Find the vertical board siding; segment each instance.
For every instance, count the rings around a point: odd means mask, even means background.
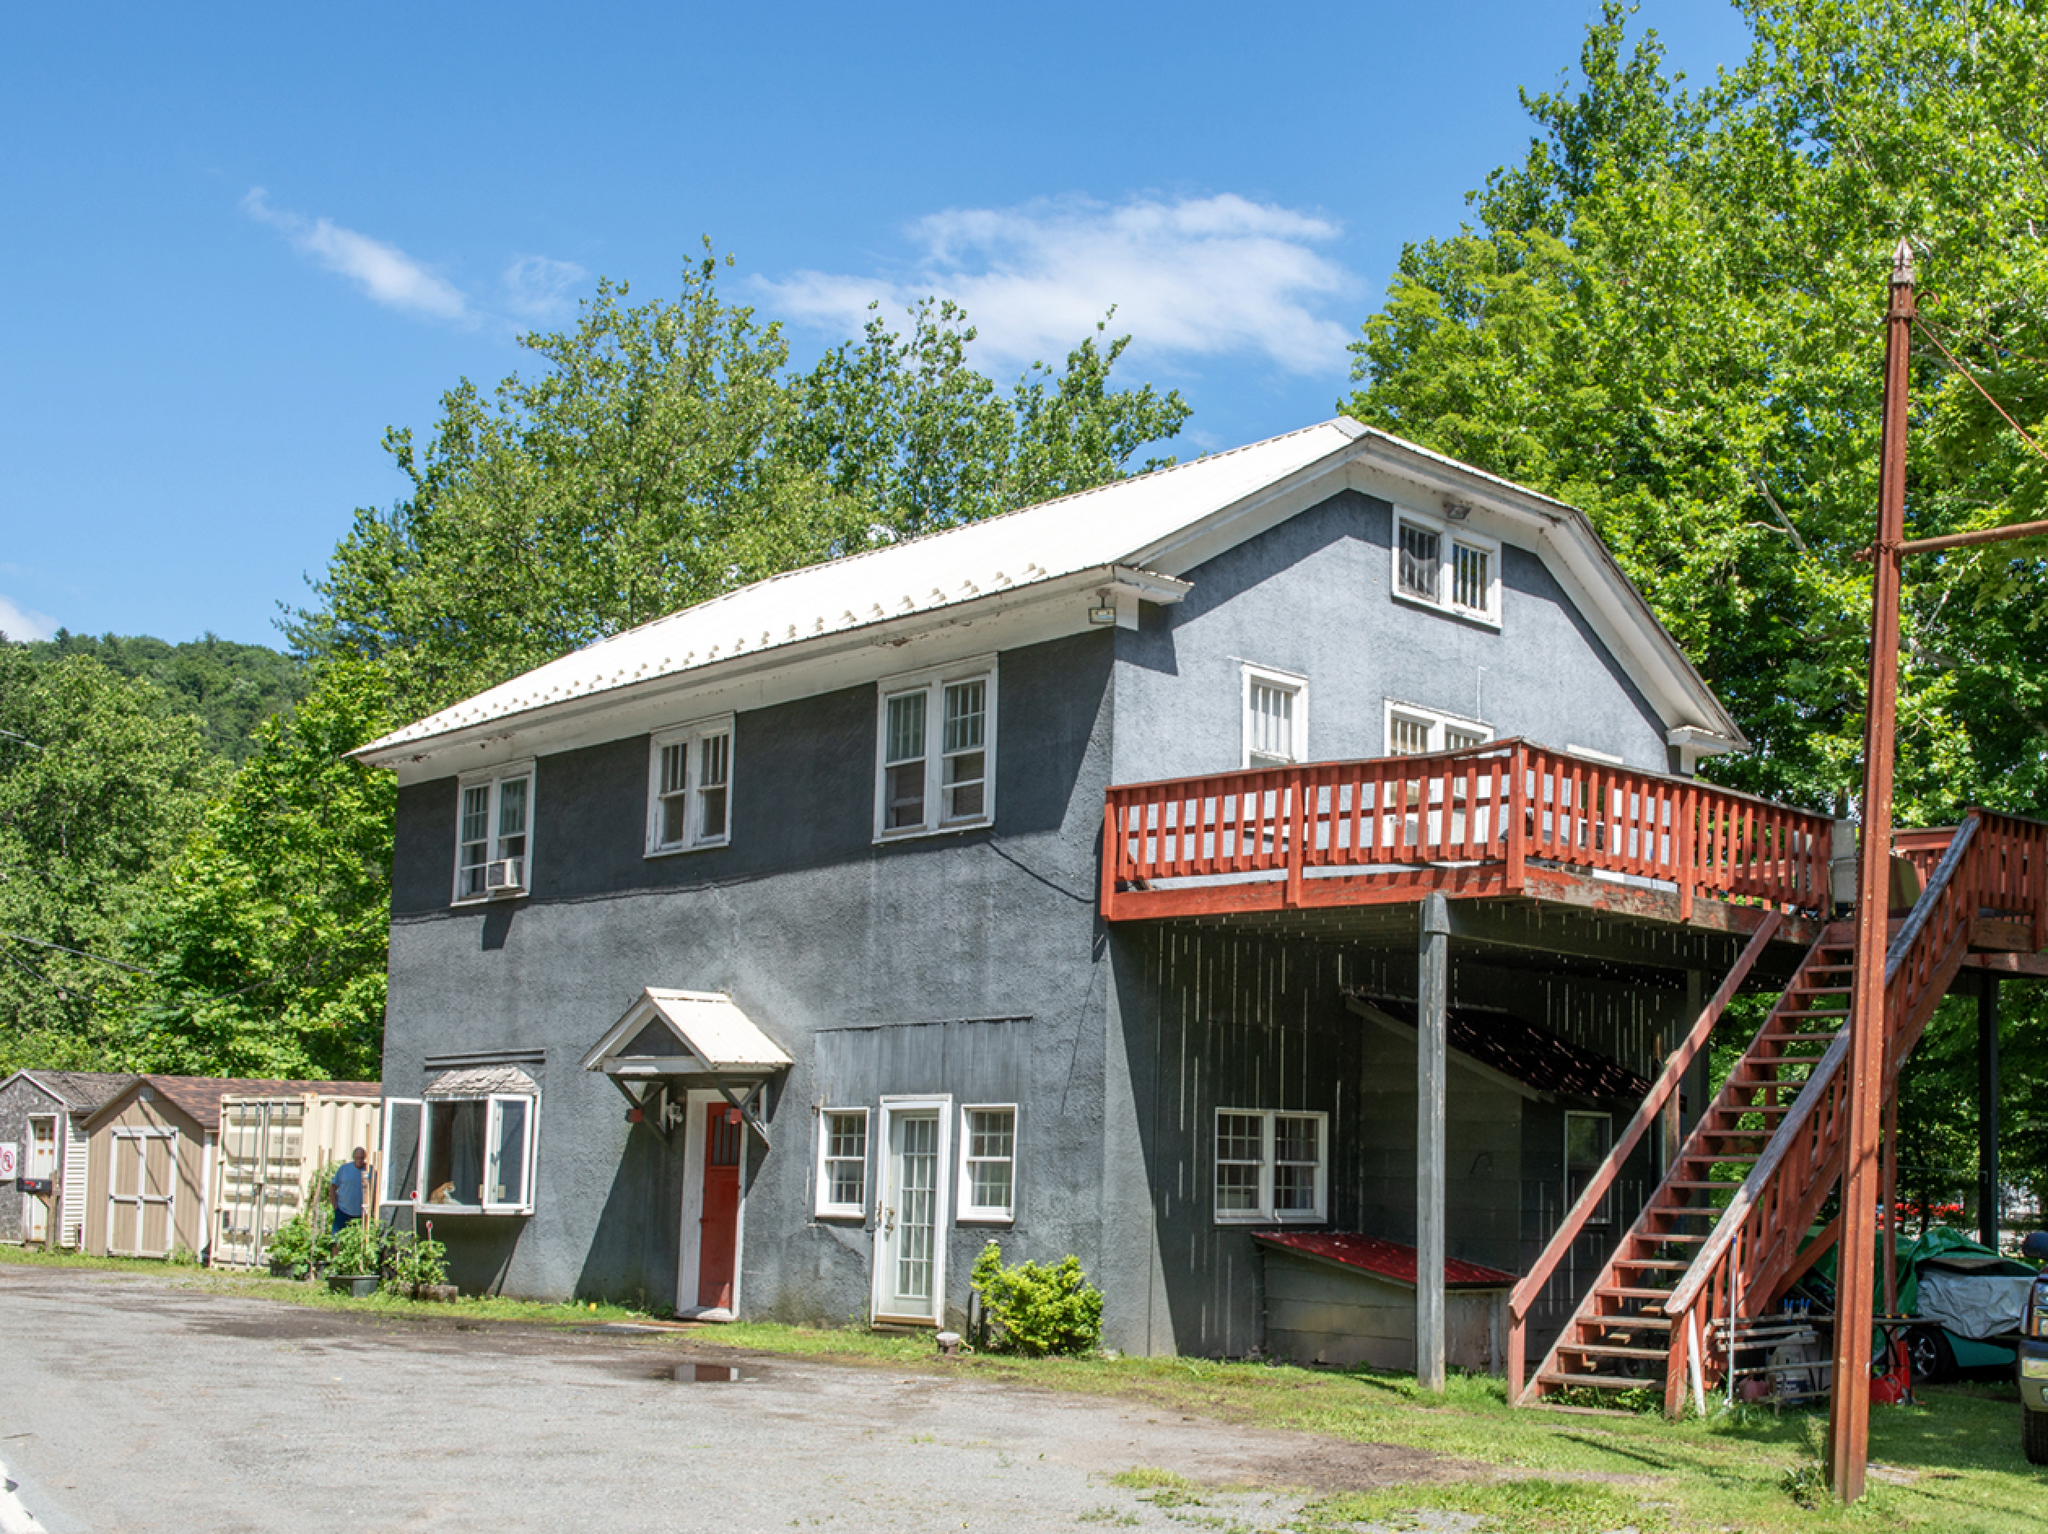
[[[1417,969],[1413,949],[1288,940],[1191,925],[1161,924],[1113,935],[1117,964],[1127,969],[1125,1028],[1136,1082],[1149,1072],[1152,1102],[1141,1106],[1140,1122],[1157,1232],[1158,1285],[1172,1314],[1151,1328],[1154,1345],[1214,1356],[1239,1356],[1263,1345],[1263,1265],[1248,1226],[1215,1224],[1213,1209],[1213,1122],[1217,1108],[1302,1110],[1329,1113],[1328,1227],[1412,1242],[1415,1236],[1415,1044],[1347,1011],[1347,988],[1412,999]],[[1447,1215],[1449,1255],[1521,1273],[1553,1232],[1564,1211],[1563,1115],[1567,1106],[1599,1107],[1624,1118],[1636,1105],[1540,1102],[1454,1062],[1449,1077]],[[1479,962],[1452,942],[1451,1004],[1504,1010],[1654,1078],[1685,1005],[1682,974],[1667,988]],[[1532,1319],[1532,1328],[1556,1329],[1654,1183],[1654,1151],[1646,1143],[1615,1190],[1615,1225],[1583,1238]]]

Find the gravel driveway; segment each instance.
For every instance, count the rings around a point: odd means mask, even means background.
[[[1158,1407],[931,1373],[720,1350],[714,1330],[651,1334],[338,1314],[181,1288],[167,1277],[0,1265],[0,1462],[21,1506],[51,1533],[173,1531],[604,1530],[873,1530],[1284,1527],[1306,1488],[1368,1487],[1464,1470],[1421,1451],[1162,1416]],[[1136,1466],[1165,1468],[1209,1484],[1272,1489],[1203,1495],[1201,1507],[1166,1507],[1108,1479]],[[19,1519],[0,1497],[0,1531]]]

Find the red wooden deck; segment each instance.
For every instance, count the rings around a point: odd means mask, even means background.
[[[1406,902],[1434,889],[1465,896],[1538,894],[1542,868],[1635,877],[1676,892],[1680,920],[1691,920],[1694,897],[1745,899],[1788,910],[1825,912],[1830,904],[1831,819],[1693,780],[1596,762],[1513,738],[1449,753],[1287,766],[1115,787],[1106,796],[1101,902],[1104,919],[1120,920]]]

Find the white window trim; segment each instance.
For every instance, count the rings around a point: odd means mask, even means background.
[[[1396,507],[1393,520],[1389,588],[1395,600],[1495,628],[1501,627],[1501,584],[1502,544],[1473,530],[1462,522],[1455,522]],[[1426,597],[1403,589],[1400,579],[1401,553],[1401,527],[1406,524],[1435,533],[1440,541],[1434,594]],[[1454,565],[1453,546],[1459,544],[1488,554],[1488,589],[1484,611],[1453,603],[1449,590]]]
[[[952,1166],[951,1136],[954,1119],[951,1095],[931,1096],[884,1096],[880,1101],[875,1209],[878,1224],[871,1257],[871,1320],[939,1324],[944,1320],[946,1260],[953,1223],[947,1215],[952,1206],[943,1185],[936,1190],[932,1311],[929,1315],[888,1311],[885,1305],[886,1283],[884,1256],[887,1245],[879,1230],[881,1212],[895,1192],[887,1183],[892,1171],[891,1146],[895,1117],[924,1113],[935,1115],[939,1139],[936,1164],[942,1185]]]
[[[993,825],[996,812],[998,669],[996,654],[983,654],[953,664],[887,678],[877,684],[877,729],[874,762],[874,841],[879,844],[981,829]],[[979,817],[938,824],[942,775],[944,689],[948,684],[985,681],[983,812]],[[921,690],[926,692],[925,802],[923,823],[915,827],[886,829],[888,704],[891,698]]]
[[[1480,735],[1482,743],[1494,740],[1493,727],[1481,721],[1422,706],[1391,699],[1385,700],[1383,722],[1383,751],[1386,756],[1394,756],[1394,721],[1398,717],[1423,724],[1429,729],[1430,754],[1448,749],[1443,743],[1445,727]]]
[[[872,1184],[874,1155],[872,1115],[867,1107],[845,1107],[828,1105],[819,1107],[816,1124],[817,1150],[814,1173],[816,1179],[814,1203],[814,1216],[823,1219],[866,1219],[869,1194]],[[862,1200],[857,1204],[840,1204],[830,1200],[829,1162],[836,1160],[828,1155],[830,1142],[829,1118],[839,1115],[856,1115],[861,1119],[863,1133]]]
[[[647,808],[646,857],[673,856],[730,845],[733,820],[736,767],[734,747],[735,715],[727,713],[678,726],[650,735]],[[698,831],[701,741],[723,734],[727,738],[725,832],[717,837],[703,837]],[[689,831],[682,841],[666,845],[660,841],[661,815],[661,766],[664,749],[675,744],[685,746],[685,790]]]
[[[1568,1210],[1577,1200],[1570,1187],[1573,1169],[1570,1159],[1571,1149],[1571,1121],[1579,1118],[1596,1119],[1606,1123],[1608,1150],[1612,1152],[1614,1133],[1612,1113],[1595,1110],[1567,1110],[1564,1115],[1564,1195],[1563,1206]],[[1583,1225],[1589,1228],[1610,1228],[1615,1222],[1614,1188],[1610,1186],[1603,1195],[1596,1209],[1589,1214]],[[1587,1170],[1589,1175],[1602,1163],[1596,1162]]]
[[[1305,1110],[1265,1110],[1228,1106],[1216,1108],[1212,1120],[1209,1149],[1212,1168],[1211,1189],[1213,1218],[1216,1224],[1316,1224],[1328,1220],[1329,1114]],[[1223,1115],[1259,1118],[1262,1122],[1262,1145],[1257,1209],[1224,1211],[1220,1206],[1220,1190],[1217,1184],[1217,1135]],[[1277,1118],[1308,1118],[1316,1123],[1317,1145],[1313,1211],[1274,1211]]]
[[[957,1206],[957,1223],[1014,1224],[1018,1184],[1018,1169],[1021,1129],[1021,1115],[1017,1103],[964,1103],[960,1110],[958,1165],[956,1172]],[[971,1113],[977,1111],[1007,1111],[1011,1117],[1010,1188],[1011,1204],[1000,1207],[973,1204]]]
[[[422,1100],[414,1206],[424,1216],[531,1215],[534,1211],[534,1178],[537,1167],[540,1112],[539,1093],[440,1093]],[[484,1187],[493,1187],[500,1103],[516,1100],[527,1105],[527,1125],[523,1148],[522,1202],[485,1202],[480,1204],[434,1203],[429,1200],[432,1189],[427,1186],[430,1157],[432,1107],[443,1102],[481,1101],[487,1103],[484,1134]]]
[[[456,805],[455,850],[451,905],[482,905],[493,900],[527,896],[532,888],[536,842],[537,802],[536,762],[531,758],[467,772],[458,776]],[[519,887],[466,895],[462,890],[462,802],[467,789],[489,783],[491,791],[488,813],[492,851],[496,850],[501,784],[522,778],[526,781],[527,805],[523,881]]]
[[[390,1206],[419,1206],[422,1198],[420,1183],[423,1178],[426,1118],[424,1098],[387,1097],[382,1100],[380,1115],[380,1144],[377,1168],[377,1204],[379,1208]],[[413,1106],[418,1112],[413,1161],[413,1182],[408,1190],[393,1190],[390,1177],[396,1165],[393,1155],[393,1133],[397,1116],[392,1109],[401,1106]]]
[[[1254,684],[1261,684],[1290,692],[1294,695],[1291,720],[1293,754],[1289,762],[1298,763],[1308,760],[1309,684],[1307,677],[1249,662],[1241,662],[1241,768],[1252,768],[1254,729],[1252,699]]]

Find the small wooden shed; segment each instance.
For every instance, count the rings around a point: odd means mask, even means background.
[[[167,1257],[179,1249],[204,1259],[210,1257],[215,1222],[212,1208],[222,1100],[229,1097],[376,1096],[377,1084],[150,1075],[135,1079],[87,1120],[91,1188],[84,1228],[86,1250],[96,1255]]]
[[[1412,1246],[1352,1233],[1268,1231],[1254,1234],[1262,1250],[1265,1285],[1265,1347],[1270,1354],[1298,1362],[1402,1370],[1415,1369],[1416,1253]],[[1473,1262],[1446,1260],[1446,1362],[1452,1367],[1498,1375],[1505,1371],[1508,1335],[1507,1299],[1517,1276]]]
[[[70,1249],[81,1248],[88,1201],[89,1161],[84,1123],[93,1113],[137,1078],[131,1073],[110,1073],[22,1070],[0,1082],[0,1147],[12,1147],[14,1168],[0,1187],[0,1242]],[[16,1178],[52,1185],[48,1196],[18,1190]]]

